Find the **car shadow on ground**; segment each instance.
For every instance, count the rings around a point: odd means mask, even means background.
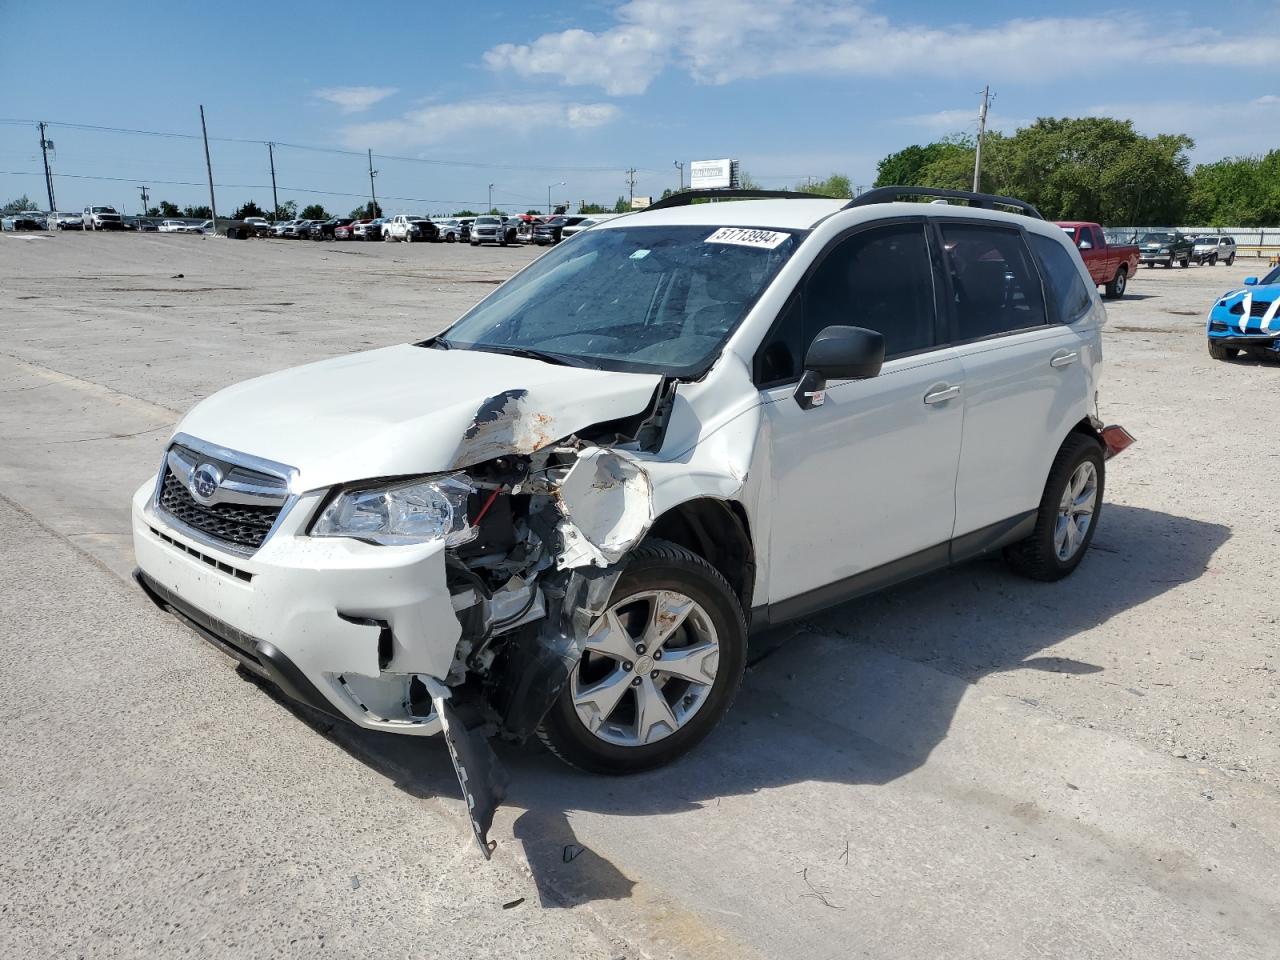
[[[1148,509],[1107,504],[1090,554],[1072,577],[1055,584],[1034,583],[1013,575],[998,559],[975,561],[837,608],[765,635],[752,649],[750,667],[734,706],[720,727],[689,756],[663,769],[624,778],[590,776],[566,767],[538,746],[495,745],[511,776],[507,805],[524,810],[513,824],[547,907],[629,897],[633,883],[610,863],[578,842],[568,815],[571,810],[621,817],[665,815],[694,809],[723,797],[810,781],[882,785],[918,769],[946,737],[959,704],[974,682],[996,672],[1031,669],[1076,676],[1102,672],[1103,665],[1040,653],[1204,575],[1215,552],[1230,538],[1230,528]],[[458,788],[443,745],[339,725],[290,704],[290,708],[415,796],[455,796]]]

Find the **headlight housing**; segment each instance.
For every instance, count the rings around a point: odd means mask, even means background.
[[[383,545],[404,545],[444,540],[449,547],[467,542],[475,537],[476,531],[467,522],[467,500],[474,489],[464,474],[446,476],[342,491],[329,502],[312,526],[310,535],[318,537],[346,537]]]

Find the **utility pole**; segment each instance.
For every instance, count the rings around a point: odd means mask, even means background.
[[[203,105],[200,105],[200,111],[205,153],[211,204],[210,203],[214,235],[217,235],[217,217],[215,196],[207,134],[207,130]]]
[[[990,89],[988,84],[982,92],[982,100],[978,120],[978,130],[975,155],[975,161],[973,181],[973,192],[977,193],[981,191],[980,185],[983,142],[990,98]]]
[[[142,208],[142,216],[146,217],[149,206],[149,188],[145,186],[140,186],[139,188],[141,196]]]
[[[273,200],[273,207],[271,219],[273,222],[277,219],[279,208],[276,183],[276,176],[275,172],[273,150],[274,144],[268,141],[267,146],[268,146],[270,170],[272,182]]]
[[[492,196],[493,190],[495,185],[491,182],[488,186],[489,205],[486,213],[491,213],[494,209],[493,205]]]
[[[634,198],[636,168],[629,168],[626,172],[628,180],[629,198],[629,207]]]
[[[56,212],[52,177],[48,159],[48,150],[53,146],[52,142],[46,138],[46,122],[39,122],[40,138],[50,213]]]
[[[372,166],[372,158],[371,147],[368,150],[368,160],[372,204],[371,213],[371,217],[376,218],[378,215],[378,206],[376,200],[376,192],[374,184],[374,179],[377,173]]]
[[[684,187],[683,172],[684,174],[684,162],[676,160],[678,161],[673,161],[673,165],[678,169],[679,181],[679,191],[683,191]]]
[[[564,182],[560,182],[548,186],[548,215],[551,215],[553,206],[551,193],[553,186],[562,186],[567,184]]]

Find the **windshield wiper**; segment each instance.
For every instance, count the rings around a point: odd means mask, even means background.
[[[486,344],[474,344],[472,348],[482,350],[542,361],[550,364],[591,369],[600,369],[599,365],[583,357],[563,354],[526,347],[498,347]]]

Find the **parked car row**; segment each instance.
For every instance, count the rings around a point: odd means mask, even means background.
[[[1219,261],[1228,266],[1233,265],[1236,255],[1236,243],[1230,236],[1214,234],[1194,237],[1176,231],[1172,232],[1153,232],[1145,234],[1139,239],[1141,254],[1141,263],[1152,268],[1158,263],[1170,269],[1176,263],[1185,269],[1191,262],[1200,265],[1216,265]]]

